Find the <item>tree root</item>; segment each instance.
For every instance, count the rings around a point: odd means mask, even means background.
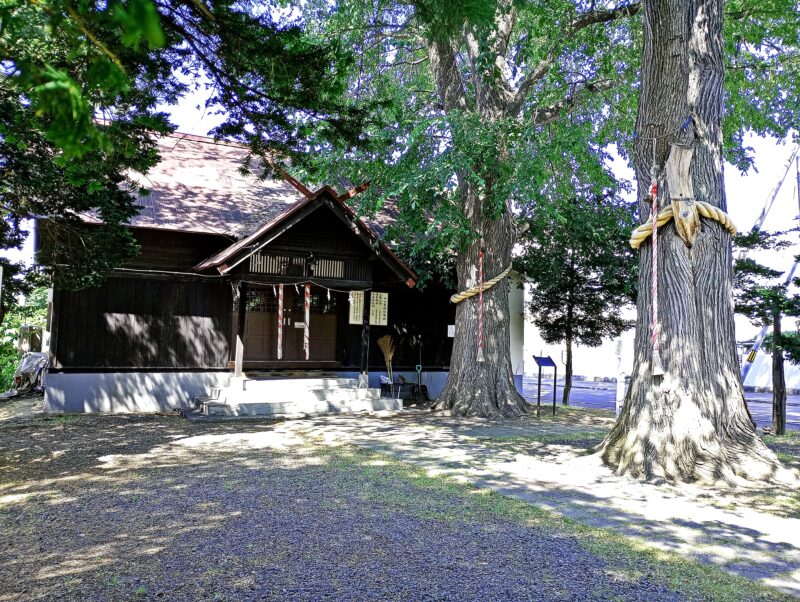
[[[640,421],[634,426],[620,420],[606,438],[595,450],[605,464],[609,466],[618,474],[648,480],[695,483],[708,486],[747,486],[755,481],[797,486],[800,482],[800,475],[795,471],[785,468],[774,453],[763,442],[745,417],[740,416],[718,432],[711,424],[695,423],[691,429],[659,429],[657,425],[647,426]]]
[[[474,386],[468,388],[451,386],[450,382],[433,407],[437,410],[445,410],[450,412],[452,416],[491,418],[517,418],[530,414],[530,406],[520,394],[514,389],[509,390],[508,387],[502,386],[495,390],[483,390]]]

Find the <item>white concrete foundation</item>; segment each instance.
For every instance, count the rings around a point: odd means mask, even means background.
[[[120,413],[144,413],[161,412],[190,407],[194,397],[206,394],[211,388],[227,386],[231,374],[227,371],[187,372],[170,372],[50,373],[46,376],[44,406],[46,412],[88,413],[97,412]]]

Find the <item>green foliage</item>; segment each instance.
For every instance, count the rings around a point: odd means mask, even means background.
[[[752,166],[752,152],[741,143],[748,130],[761,135],[771,135],[781,139],[792,131],[797,136],[796,126],[800,121],[800,13],[796,0],[725,0],[724,40],[726,61],[725,79],[726,97],[724,116],[724,145],[726,158],[743,170]]]
[[[800,316],[800,295],[790,293],[788,284],[783,281],[783,272],[761,264],[751,258],[747,257],[743,259],[735,259],[734,266],[735,312],[747,317],[754,323],[760,326],[772,325],[776,315]],[[750,251],[783,250],[792,244],[783,237],[787,232],[768,233],[754,230],[748,233],[737,235],[734,242],[737,249]]]
[[[479,236],[474,214],[490,219],[503,215],[512,207],[525,208],[544,203],[555,186],[570,187],[553,179],[552,172],[568,162],[598,194],[618,186],[605,167],[605,146],[630,134],[635,113],[637,65],[640,40],[638,19],[623,15],[578,26],[577,19],[594,8],[600,13],[610,6],[561,1],[544,3],[513,2],[514,17],[504,58],[508,67],[502,70],[495,61],[496,16],[511,14],[512,2],[382,2],[374,6],[357,0],[346,0],[334,6],[321,0],[309,2],[305,15],[309,28],[353,47],[358,57],[350,73],[349,97],[358,103],[370,103],[374,119],[364,127],[363,143],[354,149],[317,140],[303,165],[306,179],[322,182],[339,182],[346,188],[370,179],[371,189],[355,198],[361,213],[370,214],[388,203],[397,213],[397,223],[387,236],[401,243],[404,255],[425,276],[428,267],[414,262],[415,258],[451,256],[463,250]],[[430,40],[444,40],[456,51],[456,78],[463,83],[463,105],[446,108],[433,71]],[[518,103],[507,102],[505,112],[486,109],[487,88],[506,100],[527,76],[531,79]],[[592,82],[619,81],[618,87],[592,88]],[[542,62],[548,63],[540,76],[533,73]]]
[[[800,365],[800,332],[794,331],[782,332],[780,338],[780,346],[782,350],[784,359],[788,360],[795,365]],[[772,353],[774,342],[774,336],[770,334],[765,337],[764,343],[764,347],[767,352]]]
[[[531,301],[528,308],[546,343],[559,343],[566,340],[591,346],[599,346],[604,338],[617,336],[632,324],[620,317],[620,311],[634,300],[637,260],[627,241],[634,224],[632,209],[612,196],[588,197],[583,198],[553,199],[548,204],[533,210],[529,218],[530,227],[523,240],[523,251],[515,262],[516,269],[525,275],[531,284]]]
[[[44,225],[46,255],[39,256],[61,288],[78,288],[97,284],[110,269],[131,259],[139,250],[125,224],[136,212],[136,190],[127,178],[130,172],[145,172],[158,161],[154,138],[173,129],[157,106],[174,103],[191,88],[207,85],[210,106],[221,109],[227,117],[215,133],[247,142],[266,169],[305,150],[303,141],[313,126],[318,140],[338,139],[349,145],[357,142],[364,113],[344,97],[345,73],[352,61],[350,50],[334,40],[306,35],[298,23],[276,20],[280,3],[220,0],[208,4],[175,0],[40,0],[0,0],[0,213],[0,247],[19,247],[26,236],[24,219],[35,215]]]
[[[23,304],[17,306],[6,315],[0,326],[0,391],[8,390],[13,384],[13,374],[17,367],[20,356],[17,350],[20,326],[27,324],[44,328],[46,319],[48,290],[43,287],[38,287],[32,291]]]
[[[288,159],[318,182],[340,183],[343,188],[369,180],[374,184],[359,199],[359,211],[369,214],[390,200],[397,208],[398,224],[388,235],[401,242],[407,257],[443,259],[462,249],[478,236],[462,198],[466,185],[480,200],[481,215],[500,216],[510,207],[538,206],[561,185],[550,174],[568,162],[599,193],[614,186],[605,167],[605,148],[615,142],[625,157],[631,152],[642,29],[637,5],[573,0],[503,2],[420,0],[413,3],[311,0],[299,6],[280,0],[216,0],[207,3],[176,0],[39,0],[0,0],[0,204],[6,224],[0,246],[17,246],[22,239],[21,218],[35,214],[49,220],[61,245],[52,262],[76,267],[53,272],[63,286],[89,286],[137,252],[130,234],[118,226],[135,212],[134,193],[124,191],[127,171],[144,171],[157,159],[151,137],[170,128],[156,107],[173,103],[191,87],[207,86],[210,107],[226,115],[215,134],[244,141],[267,170]],[[728,157],[744,168],[749,161],[740,141],[746,129],[783,136],[797,120],[800,98],[798,12],[793,0],[737,0],[726,3],[725,40],[728,71],[724,129]],[[454,50],[464,103],[457,110],[445,110],[431,67],[431,40],[445,40]],[[503,98],[525,88],[512,112],[501,115],[486,110],[486,90]],[[498,42],[496,18],[514,14],[500,65],[494,49]],[[102,226],[86,229],[76,216],[95,214]],[[113,119],[117,128],[97,125],[99,116]]]

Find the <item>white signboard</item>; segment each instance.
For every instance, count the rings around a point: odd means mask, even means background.
[[[370,325],[385,326],[388,324],[388,293],[374,292],[371,293],[370,316]]]
[[[363,324],[364,299],[364,291],[352,291],[350,294],[350,301],[349,324]]]
[[[455,326],[454,324],[452,325],[448,325],[447,328],[447,336],[450,338],[454,338],[455,334]]]

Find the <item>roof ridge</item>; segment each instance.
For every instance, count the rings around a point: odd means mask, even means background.
[[[217,139],[211,136],[205,136],[175,131],[161,137],[167,138],[171,138],[190,141],[219,146],[229,146],[237,148],[246,149],[250,147],[240,142],[222,139]]]

